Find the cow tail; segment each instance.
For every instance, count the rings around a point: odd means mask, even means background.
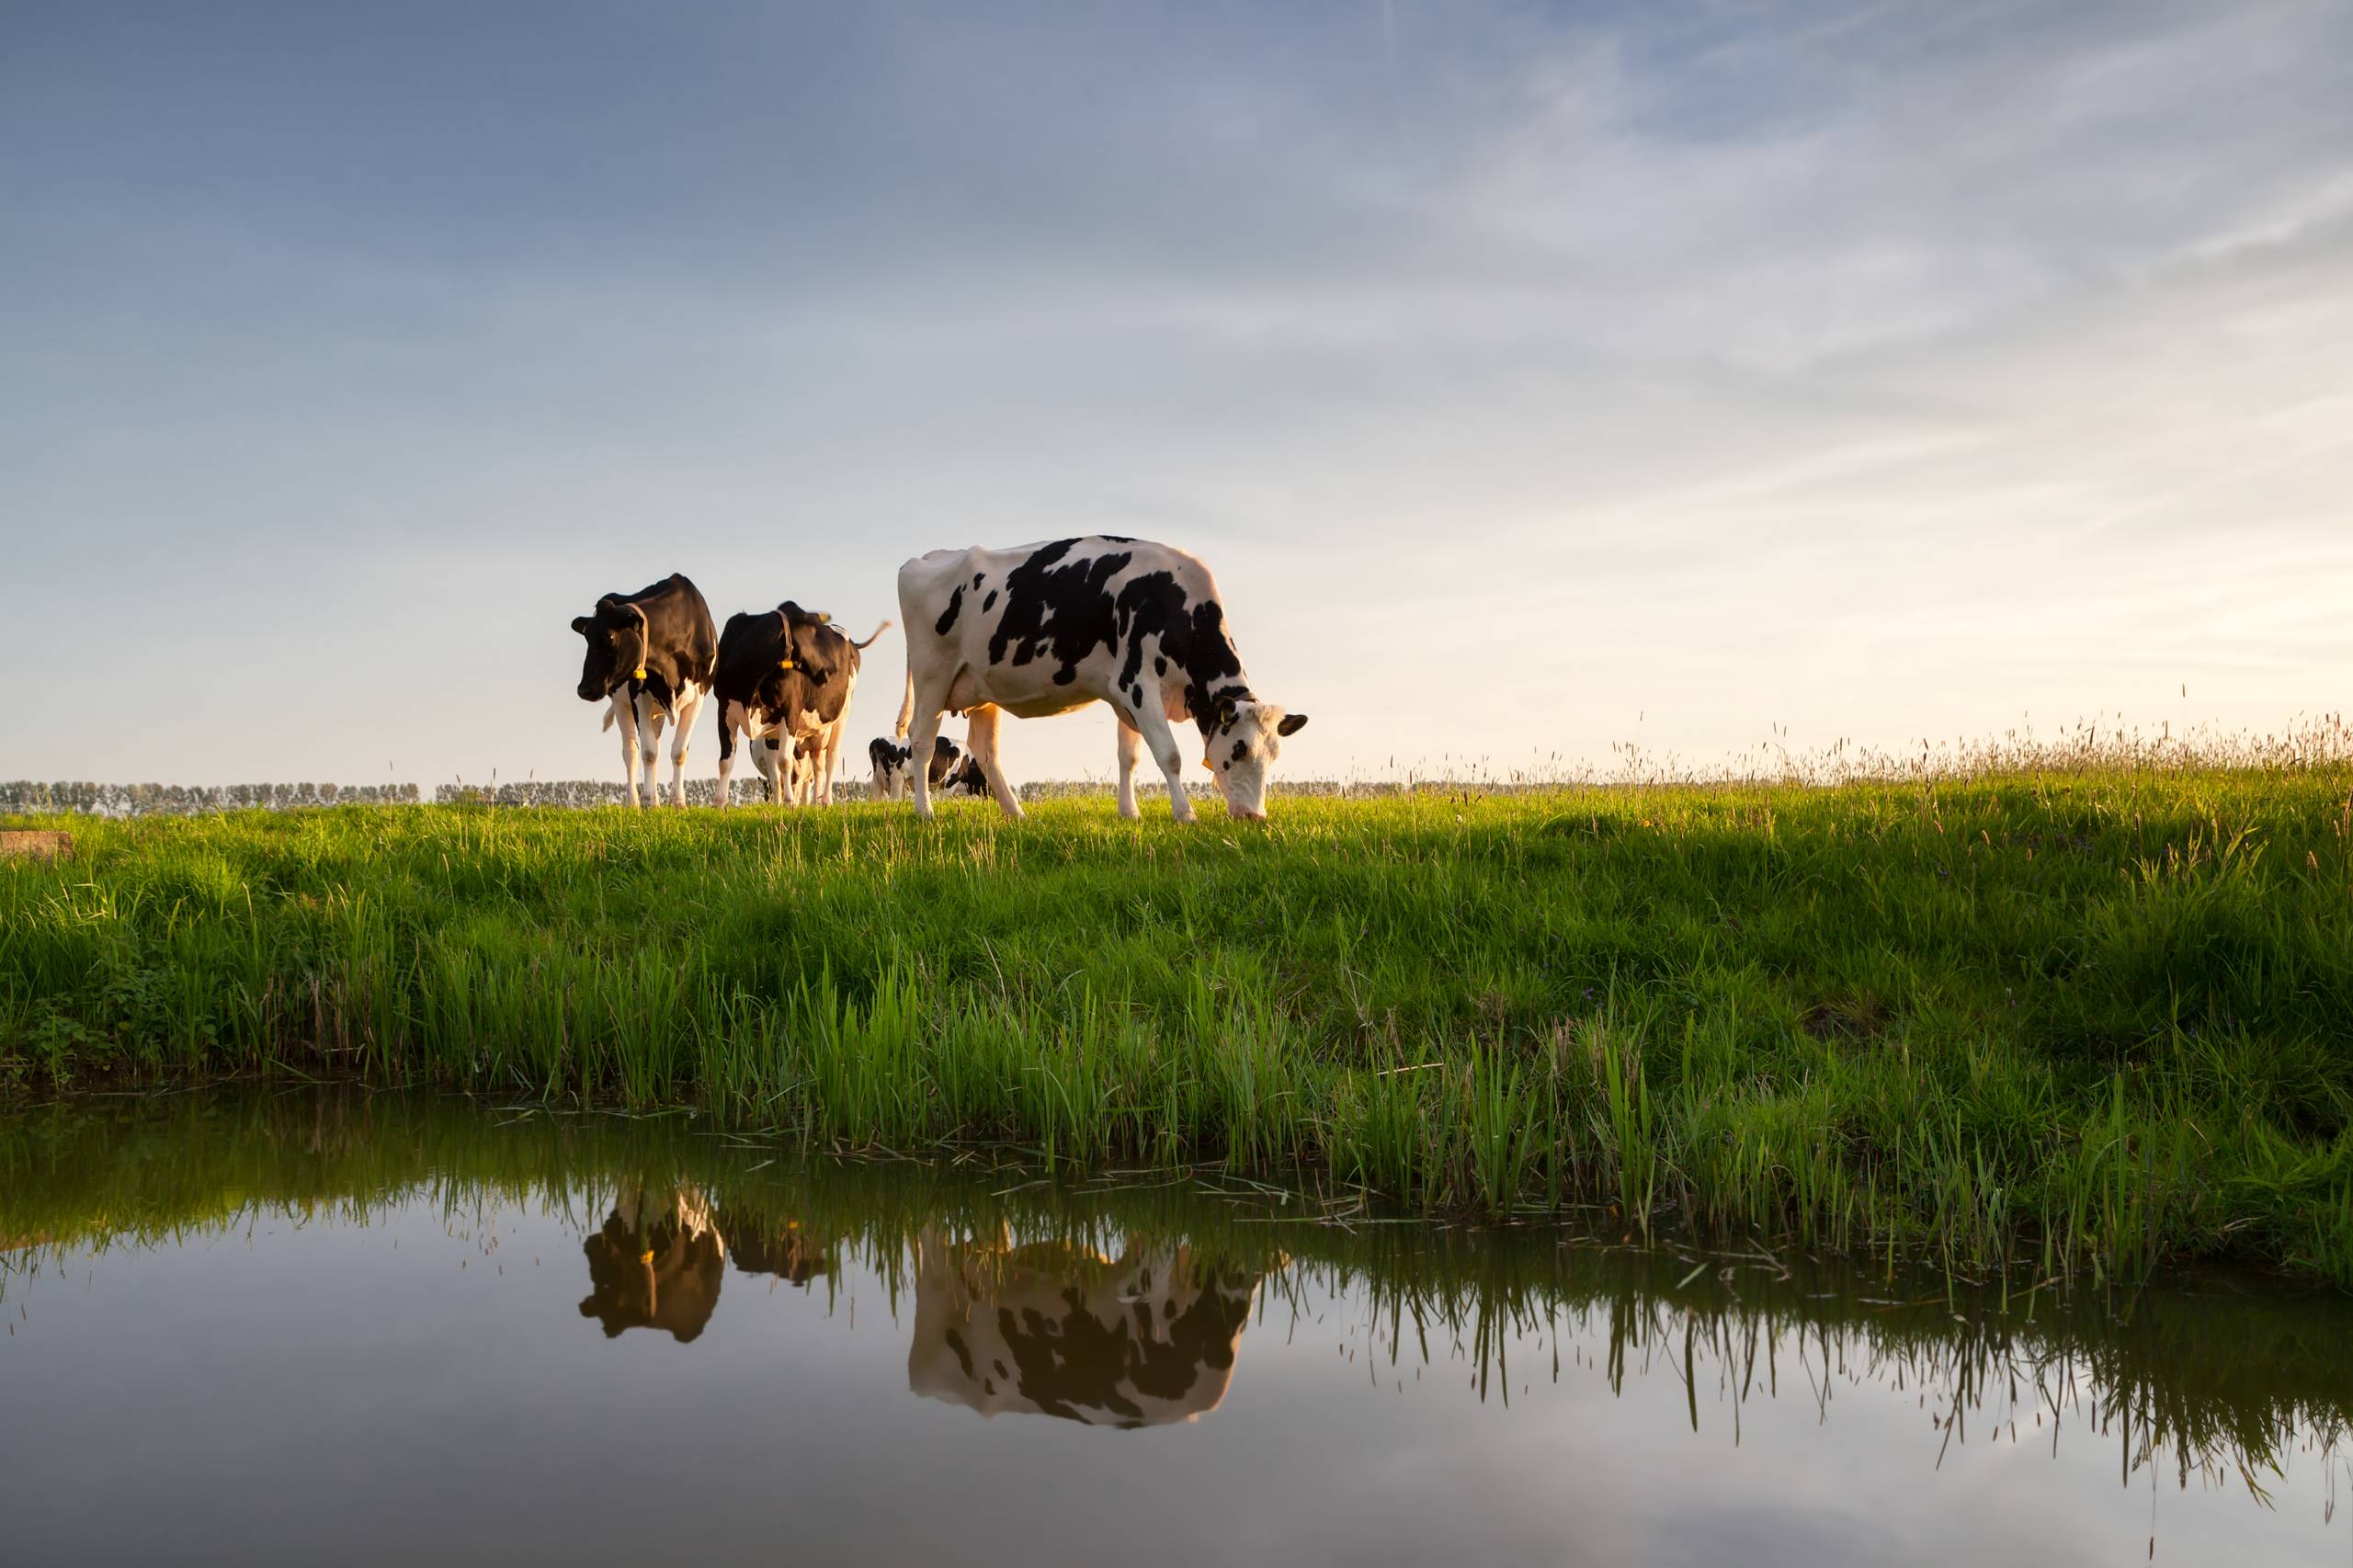
[[[862,650],[870,646],[892,627],[893,622],[886,618],[878,626],[870,636],[862,642],[858,642],[851,644],[857,648]]]
[[[913,651],[910,645],[905,687],[902,706],[897,718],[894,734],[897,741],[905,742],[909,734],[914,716],[915,701],[915,686],[913,667]]]

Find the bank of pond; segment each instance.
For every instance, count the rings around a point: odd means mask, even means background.
[[[2353,1301],[2243,1272],[2167,1272],[2132,1288],[2008,1276],[1972,1281],[1908,1260],[1839,1259],[1772,1239],[1633,1237],[1601,1215],[1438,1224],[1349,1194],[1159,1168],[1057,1173],[1001,1153],[839,1159],[697,1115],[635,1116],[415,1094],[254,1086],[52,1102],[0,1117],[0,1501],[13,1562],[175,1560],[190,1539],[223,1560],[391,1562],[445,1556],[632,1562],[775,1548],[827,1560],[968,1560],[1017,1548],[1027,1562],[1166,1562],[1597,1556],[1613,1562],[1939,1562],[1955,1560],[2342,1562],[2353,1537],[2341,1490],[2353,1483]]]
[[[2333,763],[2263,768],[2100,769],[1840,786],[1658,787],[1289,801],[1268,824],[1120,821],[1104,801],[1044,801],[1021,824],[972,806],[924,824],[888,809],[539,812],[387,805],[73,824],[71,856],[0,862],[0,1096],[255,1075],[442,1086],[546,1102],[695,1108],[736,1124],[875,1149],[1017,1143],[1061,1165],[1309,1173],[1433,1214],[1505,1215],[1612,1203],[1630,1228],[1745,1229],[1853,1253],[1928,1253],[1947,1270],[2134,1280],[2170,1260],[2228,1257],[2353,1287],[2353,767]]]

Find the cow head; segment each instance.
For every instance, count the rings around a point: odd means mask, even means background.
[[[574,618],[572,628],[587,642],[584,667],[577,693],[584,701],[601,701],[631,679],[644,676],[648,626],[642,611],[611,595],[598,600],[593,615]]]
[[[1295,733],[1309,722],[1304,714],[1290,713],[1245,695],[1218,699],[1205,726],[1207,740],[1204,766],[1211,771],[1233,817],[1261,822],[1266,819],[1265,796],[1267,766],[1279,754],[1279,739]]]

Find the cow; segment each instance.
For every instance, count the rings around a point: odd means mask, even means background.
[[[808,611],[789,599],[769,612],[732,614],[721,635],[712,687],[718,701],[720,756],[717,804],[727,806],[737,736],[753,741],[753,759],[773,798],[801,805],[817,797],[832,805],[835,762],[864,650],[893,624],[886,619],[865,642],[854,642],[830,624],[830,616]]]
[[[1166,779],[1175,820],[1189,823],[1195,814],[1182,784],[1182,754],[1170,724],[1188,718],[1200,729],[1209,767],[1233,818],[1265,820],[1266,766],[1308,719],[1263,702],[1253,693],[1228,631],[1214,581],[1199,560],[1165,545],[1101,534],[1003,550],[940,551],[907,561],[896,581],[908,641],[906,689],[895,733],[924,756],[946,710],[969,716],[968,746],[1004,812],[1017,820],[1024,814],[996,754],[1000,712],[1039,718],[1103,700],[1118,714],[1119,812],[1136,818],[1133,776],[1138,752],[1147,745]],[[928,778],[917,776],[913,798],[918,816],[931,815]]]
[[[1231,1382],[1242,1333],[1251,1314],[1258,1277],[1206,1264],[1187,1245],[1129,1244],[1116,1262],[1082,1246],[1052,1242],[1005,1249],[979,1243],[950,1243],[936,1233],[916,1238],[915,1324],[908,1361],[909,1388],[920,1396],[967,1406],[990,1416],[1013,1411],[1129,1429],[1194,1420],[1221,1404]]]
[[[655,783],[658,744],[665,719],[675,723],[670,794],[675,806],[684,806],[683,767],[694,722],[711,685],[718,642],[707,603],[688,578],[676,574],[632,595],[608,594],[598,600],[591,615],[574,618],[572,629],[586,641],[585,660],[577,692],[582,700],[609,702],[603,728],[620,727],[630,804],[640,806],[639,765],[642,756],[648,794],[660,799]]]
[[[951,796],[961,793],[977,797],[988,796],[990,790],[984,772],[968,752],[948,770],[938,785],[940,792]]]
[[[875,800],[896,800],[908,784],[912,750],[886,737],[877,737],[870,742],[869,751],[871,772],[871,795]],[[965,760],[957,744],[944,735],[936,740],[929,770],[930,786],[936,790]]]
[[[604,1227],[583,1242],[590,1274],[591,1294],[578,1304],[581,1316],[598,1319],[607,1338],[614,1338],[631,1327],[663,1329],[682,1344],[699,1337],[713,1312],[723,1276],[724,1243],[703,1195],[690,1187],[653,1193],[633,1186],[622,1189]]]

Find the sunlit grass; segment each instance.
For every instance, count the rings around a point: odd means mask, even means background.
[[[2093,744],[1983,754],[1976,768],[1795,782],[1658,783],[1282,800],[1265,828],[1120,822],[1102,800],[1044,801],[1018,825],[973,802],[919,825],[900,807],[665,812],[383,807],[119,822],[38,818],[76,832],[73,861],[0,865],[0,1060],[23,1089],[106,1073],[157,1077],[253,1069],[443,1084],[643,1106],[692,1101],[756,1123],[892,1148],[949,1137],[1011,1141],[1064,1161],[1220,1160],[1250,1171],[1304,1166],[1431,1208],[1613,1201],[1635,1230],[1657,1218],[1789,1233],[1812,1244],[1926,1249],[1957,1270],[2017,1266],[2135,1275],[2181,1254],[2241,1253],[2353,1283],[2353,769],[2324,745],[2206,756]]]

